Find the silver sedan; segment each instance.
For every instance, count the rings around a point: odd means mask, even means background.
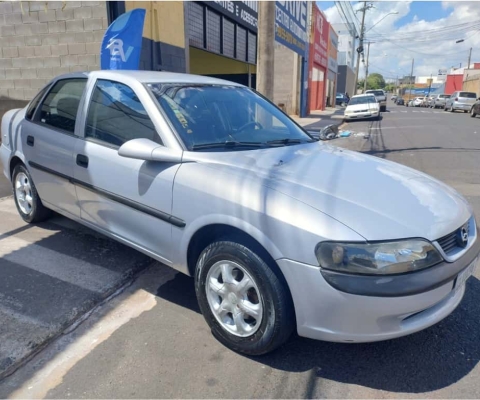
[[[215,336],[230,349],[252,355],[265,354],[283,344],[295,329],[302,337],[341,342],[366,342],[394,338],[415,332],[439,322],[455,309],[465,293],[465,283],[477,264],[480,248],[479,233],[470,205],[456,191],[425,174],[385,160],[332,147],[314,139],[273,104],[244,86],[212,78],[159,72],[101,71],[66,75],[53,79],[25,108],[8,111],[3,118],[0,154],[6,177],[11,180],[18,212],[26,222],[34,223],[47,219],[53,210],[144,253],[184,273],[193,276],[200,309]]]

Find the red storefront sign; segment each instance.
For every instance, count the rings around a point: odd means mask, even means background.
[[[314,31],[313,54],[313,63],[323,67],[327,69],[328,63],[328,44],[329,32],[330,26],[325,17],[318,7],[314,3],[313,12],[315,22],[313,27]]]

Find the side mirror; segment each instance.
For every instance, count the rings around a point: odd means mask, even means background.
[[[139,138],[140,139],[135,139],[125,142],[118,150],[118,154],[123,157],[143,160],[146,161],[154,161],[170,163],[182,163],[182,151],[178,150],[174,150],[163,146],[149,139]]]

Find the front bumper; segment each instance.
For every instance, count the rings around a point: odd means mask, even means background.
[[[450,314],[462,300],[466,286],[455,288],[455,281],[459,272],[468,267],[477,256],[480,250],[480,243],[478,239],[465,255],[454,263],[443,263],[425,270],[426,275],[419,275],[419,272],[394,276],[372,277],[374,284],[365,285],[373,291],[368,294],[354,294],[347,291],[366,291],[361,281],[354,285],[356,289],[350,290],[348,286],[340,288],[332,286],[321,268],[284,259],[277,261],[288,283],[295,306],[298,335],[309,338],[337,342],[370,342],[390,339],[410,334],[424,329],[440,321]],[[411,276],[414,282],[418,278],[414,288],[403,286],[407,275]],[[386,288],[394,290],[390,293],[386,293]],[[348,275],[353,279],[359,276]]]

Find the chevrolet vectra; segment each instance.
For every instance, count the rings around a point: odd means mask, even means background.
[[[215,336],[230,349],[252,355],[267,353],[284,343],[295,329],[300,336],[335,342],[366,342],[397,338],[429,327],[449,315],[463,299],[466,279],[474,272],[480,250],[479,234],[471,206],[455,190],[424,174],[398,164],[323,144],[308,134],[265,98],[241,85],[207,77],[147,71],[102,71],[64,75],[52,80],[25,108],[8,111],[2,119],[1,157],[5,176],[11,181],[18,213],[26,222],[35,223],[48,218],[52,210],[100,232],[194,278],[197,297],[203,315]]]

